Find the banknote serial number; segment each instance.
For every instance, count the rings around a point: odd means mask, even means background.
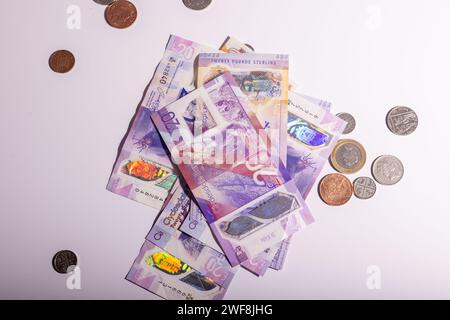
[[[166,85],[169,77],[172,66],[176,61],[175,59],[176,58],[170,57],[167,63],[162,72],[162,75],[159,81],[161,85]]]
[[[272,315],[273,311],[272,305],[269,304],[265,305],[239,304],[222,304],[220,308],[216,307],[202,306],[194,306],[186,304],[183,306],[179,306],[177,312],[178,315],[193,315],[202,316],[205,318],[212,316],[234,316],[232,315],[252,317],[267,315]]]

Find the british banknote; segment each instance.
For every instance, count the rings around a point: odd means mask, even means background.
[[[144,97],[138,109],[131,126],[121,147],[106,189],[115,193],[148,205],[159,210],[168,196],[170,190],[177,178],[161,140],[150,118],[151,113],[161,107],[171,103],[183,95],[195,85],[194,79],[195,75],[194,61],[200,52],[211,52],[215,51],[207,47],[171,34],[163,56],[147,89]]]
[[[327,160],[346,125],[344,121],[327,111],[331,108],[331,103],[320,99],[307,96],[293,92],[289,92],[288,121],[288,144],[287,161],[286,166],[291,176],[295,182],[304,199],[306,199],[310,191],[327,161]],[[282,242],[271,264],[271,268],[279,270],[283,267],[289,245],[291,239],[289,238]]]
[[[179,230],[182,223],[189,210],[190,200],[179,183],[176,183],[174,192],[159,215],[155,223],[147,235],[146,239],[171,254],[182,260],[203,275],[211,279],[220,286],[227,288],[231,282],[237,270],[230,265],[223,253],[212,248],[202,242]]]
[[[271,152],[277,152],[281,160],[285,162],[286,156],[286,146],[287,110],[289,83],[288,73],[289,63],[288,55],[277,54],[233,53],[205,53],[199,55],[198,75],[197,80],[199,85],[203,84],[217,75],[227,71],[232,74],[249,101],[249,107],[267,131],[270,138],[275,147]]]
[[[196,201],[191,201],[191,207],[188,214],[185,218],[180,227],[179,230],[197,239],[221,252],[222,252],[222,249],[218,247],[217,243],[206,220],[203,215],[203,214],[195,202]],[[257,256],[246,261],[241,264],[242,267],[258,276],[263,276],[272,262],[278,248],[269,248],[258,254]]]
[[[220,48],[221,51],[228,53],[251,53],[255,51],[251,48],[245,44],[241,41],[233,37],[229,36],[224,42]],[[329,111],[331,110],[332,104],[328,101],[302,94],[297,92],[301,96],[307,100]],[[291,79],[289,86],[289,91],[292,91],[296,92],[296,87],[298,86],[294,84]]]
[[[331,103],[324,100],[293,92],[289,92],[289,105],[288,152],[286,165],[289,172],[294,179],[302,195],[305,199],[317,179],[335,144],[339,138],[345,126],[345,122],[334,115],[327,111],[331,108]],[[274,248],[277,252],[271,265],[275,269],[279,269],[283,266],[289,244],[288,239],[285,243],[281,242],[279,246]],[[328,132],[327,135],[328,142],[323,145],[312,146],[313,141],[307,142],[305,136],[309,134],[315,134],[316,140],[319,134],[320,130]],[[298,116],[297,121],[303,118],[305,127],[298,129],[293,120],[294,115]],[[294,130],[298,130],[298,135],[303,135],[304,143],[299,144],[300,136],[294,139]],[[306,124],[311,130],[307,131]],[[317,127],[319,131],[312,131]],[[236,48],[239,43],[235,43]]]
[[[187,263],[156,246],[149,241],[145,241],[139,253],[125,279],[165,299],[176,300],[218,300],[223,299],[227,289],[220,286],[210,279],[191,267]]]
[[[269,152],[267,133],[254,114],[248,97],[240,88],[233,76],[226,72],[186,96],[152,114],[152,118],[185,180],[210,226],[213,233],[232,266],[239,264],[280,242],[301,228],[313,222],[314,219],[281,161],[274,162],[272,158],[267,156]],[[202,124],[191,126],[192,114]]]
[[[168,237],[169,233],[165,233],[165,237],[161,237],[160,231],[156,232],[159,224],[156,222],[156,227],[150,231],[158,234],[159,241],[157,241],[151,236],[156,236],[149,233],[148,237],[158,245],[162,246],[173,254],[180,256],[185,256],[180,252],[180,248],[184,248],[183,243],[194,242],[196,240],[187,238],[181,233],[170,234],[172,237]],[[265,272],[264,266],[267,265],[267,259],[273,255],[273,251],[268,253],[267,250],[259,255],[252,261],[248,261],[244,267],[256,274],[261,275]],[[175,86],[183,89],[179,96],[182,96],[193,89],[192,83],[193,76],[188,75],[186,79],[192,79],[188,86],[189,81],[183,81],[184,86]],[[148,106],[153,110],[159,107],[151,104],[151,98],[150,100],[152,86],[151,85],[145,97],[144,101],[148,101],[144,104]],[[170,61],[173,57],[166,58],[168,52],[172,57],[173,46],[170,44],[173,38],[172,36],[163,59]],[[208,246],[212,247],[214,253],[219,252],[221,250],[213,239],[212,241],[207,242]],[[197,260],[191,260],[187,261],[202,272],[204,268],[196,263],[202,262]],[[180,77],[184,74],[188,74],[185,71],[183,74],[179,73],[175,75],[171,78]],[[181,57],[180,61],[187,64],[183,57]],[[192,51],[186,46],[186,52]],[[155,74],[155,78],[163,79],[163,77],[159,77]],[[180,238],[184,238],[182,242],[175,240],[180,240]],[[221,279],[215,279],[220,284]],[[205,46],[196,45],[196,46],[206,48]],[[207,250],[203,250],[203,252],[207,251],[209,252],[211,248]],[[166,65],[165,63],[161,62],[160,65]],[[202,240],[203,244],[197,244],[197,247],[204,244]],[[211,49],[207,49],[204,51],[211,51]],[[209,232],[211,239],[212,237],[210,230]],[[179,40],[181,38],[175,37]],[[180,215],[179,218],[183,216]],[[216,254],[212,256],[217,256]]]
[[[187,228],[182,231],[187,233],[192,232],[192,236],[215,249],[221,251],[213,237],[210,229],[200,210],[193,200],[192,202],[190,212],[184,221],[189,220],[191,221],[187,224],[186,222]],[[254,258],[248,260],[242,263],[241,266],[258,276],[263,276],[270,265],[273,258],[278,250],[278,248],[269,248],[260,253]],[[250,52],[254,51],[250,47],[244,44],[232,37],[228,37],[219,50],[229,53],[235,53],[239,52],[241,53]],[[192,224],[198,223],[197,228]],[[194,219],[187,219],[190,217],[197,217]],[[184,223],[182,225],[183,228]]]
[[[297,93],[289,92],[288,123],[288,138],[287,161],[286,167],[289,173],[294,180],[303,198],[306,198],[325,164],[327,163],[329,156],[343,131],[346,125],[346,122],[317,105],[318,99],[313,100],[305,98]]]
[[[291,99],[290,104],[292,104],[292,100],[296,100],[299,103],[310,106],[310,110],[315,111],[317,115],[321,111],[317,107],[330,111],[332,104],[325,100],[294,92],[293,86],[291,81],[289,95]],[[249,53],[254,51],[242,42],[232,37],[228,37],[221,47],[221,51],[230,52]],[[281,243],[272,262],[271,267],[279,270],[283,265],[290,239],[287,239]],[[314,184],[317,177],[323,166],[317,166],[316,175],[311,175],[309,180],[305,178],[302,183],[298,182],[301,190],[308,190]],[[292,160],[287,167],[292,169],[295,168],[300,169]],[[338,138],[341,133],[338,129],[335,134]],[[301,195],[306,199],[308,192],[305,192]],[[331,114],[325,113],[325,117],[333,117]],[[331,152],[332,148],[328,148],[328,152]],[[297,172],[293,173],[299,175],[299,172]],[[334,121],[338,121],[335,117]],[[331,143],[331,147],[335,146]]]
[[[283,265],[286,254],[288,243],[283,243],[289,239],[285,239],[279,244],[272,248],[267,249],[255,259],[257,263],[249,263],[253,268],[257,270],[257,272],[253,271],[252,272],[259,275],[263,275],[266,271],[269,266],[276,270],[280,270]],[[253,48],[252,48],[235,38],[229,36],[224,42],[220,48],[220,50],[229,53],[250,53],[254,52]],[[295,86],[291,81],[289,84],[289,90],[293,90]],[[189,219],[191,215],[188,215],[187,220]],[[196,217],[191,217],[194,219]]]

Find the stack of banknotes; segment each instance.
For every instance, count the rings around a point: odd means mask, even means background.
[[[331,103],[295,92],[295,86],[289,81],[289,57],[285,54],[255,54],[250,47],[231,37],[218,50],[172,35],[121,148],[107,187],[112,192],[155,208],[160,212],[126,278],[137,285],[167,299],[222,299],[240,267],[262,277],[268,269],[282,270],[292,234],[315,221],[305,201],[319,174],[346,125],[344,121],[330,113]]]

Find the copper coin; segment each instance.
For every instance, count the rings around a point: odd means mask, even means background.
[[[66,73],[70,71],[72,69],[75,64],[75,58],[73,54],[69,51],[67,50],[59,50],[52,53],[52,54],[49,59],[49,65],[51,69],[55,72],[60,73]]]
[[[109,25],[116,28],[122,29],[130,27],[137,19],[137,10],[135,6],[131,2],[124,0],[117,0],[112,3],[106,8],[105,13],[105,17]]]
[[[319,194],[322,200],[327,204],[333,206],[338,206],[343,205],[349,201],[352,196],[353,192],[353,188],[352,184],[348,178],[343,175],[339,174],[329,174],[323,178],[320,182],[319,187]]]
[[[53,268],[59,273],[67,273],[71,272],[78,262],[78,259],[75,253],[69,250],[64,250],[57,252],[54,256],[52,262]]]

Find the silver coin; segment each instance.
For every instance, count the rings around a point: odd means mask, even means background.
[[[383,185],[392,185],[396,184],[403,178],[404,172],[404,168],[402,163],[399,159],[394,156],[388,155],[384,155],[379,157],[373,162],[372,167],[372,174],[377,182]]]
[[[206,8],[211,4],[212,0],[183,0],[184,5],[189,8],[193,10],[202,10]]]
[[[94,0],[94,2],[98,3],[96,4],[105,5],[109,5],[116,0]]]
[[[386,118],[386,122],[388,127],[394,134],[403,136],[408,135],[412,133],[417,129],[418,125],[418,117],[416,113],[412,109],[407,107],[400,106],[394,108],[389,111]]]
[[[343,120],[347,122],[347,124],[343,132],[343,134],[348,134],[354,131],[355,127],[356,127],[356,123],[355,119],[351,114],[347,113],[338,113],[336,116]]]
[[[376,191],[376,183],[369,177],[360,177],[356,179],[355,179],[353,183],[353,190],[356,197],[360,199],[369,199],[373,197],[375,195]]]

